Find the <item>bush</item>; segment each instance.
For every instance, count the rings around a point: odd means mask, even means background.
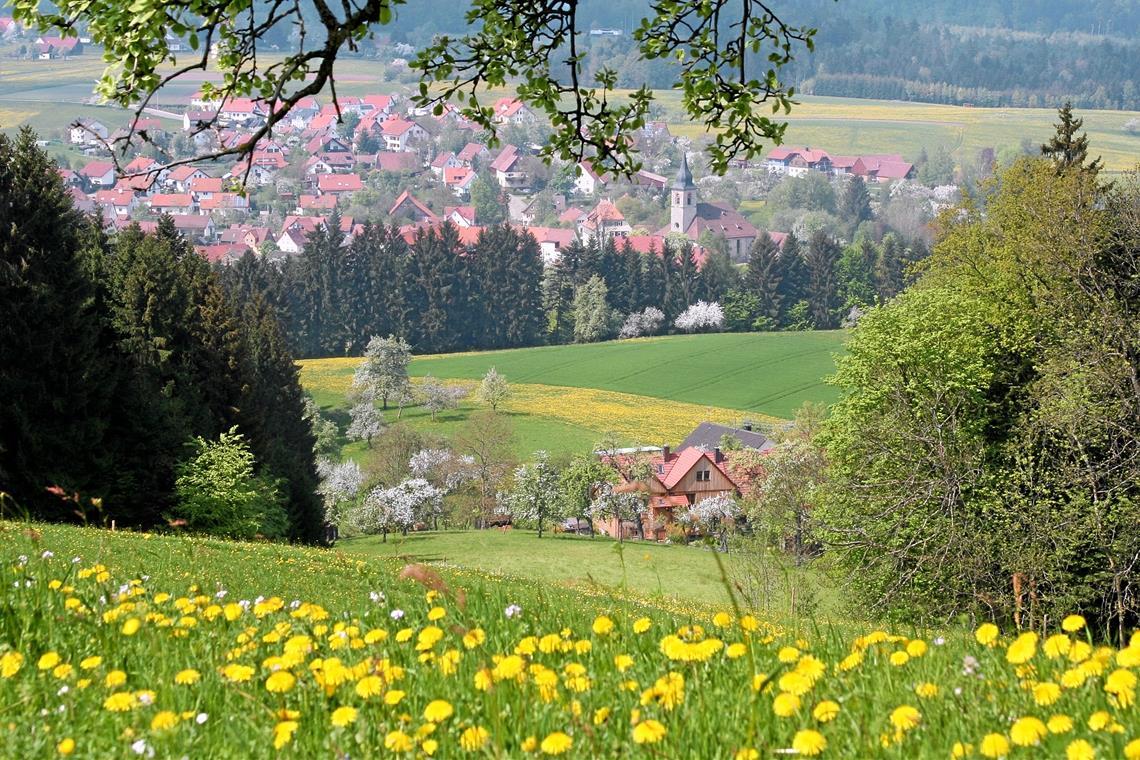
[[[231,538],[250,539],[260,535],[269,538],[281,538],[287,534],[288,521],[276,484],[268,478],[254,474],[255,460],[244,437],[233,427],[213,442],[197,436],[190,443],[195,452],[193,457],[179,465],[176,486],[178,501],[176,513],[194,531]]]

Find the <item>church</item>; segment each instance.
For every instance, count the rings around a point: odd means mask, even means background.
[[[752,244],[759,234],[757,228],[734,209],[724,202],[701,203],[698,198],[698,190],[694,182],[687,160],[687,154],[683,154],[681,164],[671,189],[671,211],[669,227],[658,231],[659,235],[684,235],[697,243],[705,232],[715,236],[722,236],[726,239],[728,252],[733,260],[742,261],[746,259]]]

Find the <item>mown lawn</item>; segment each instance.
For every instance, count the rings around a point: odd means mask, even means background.
[[[614,588],[632,591],[639,597],[664,598],[722,606],[731,604],[725,584],[740,581],[758,568],[730,553],[720,556],[727,574],[723,575],[712,552],[703,546],[683,546],[631,541],[621,544],[603,536],[591,537],[546,532],[540,540],[533,531],[491,529],[480,531],[444,531],[389,535],[386,542],[376,535],[339,541],[338,548],[352,554],[398,558],[404,561],[479,570],[560,586]],[[823,594],[820,616],[833,617],[838,611],[839,601],[820,574],[812,572],[805,575]],[[768,600],[768,610],[786,613],[789,599],[782,595]],[[782,572],[774,560],[768,561],[774,572]]]

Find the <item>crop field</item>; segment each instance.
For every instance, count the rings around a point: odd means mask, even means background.
[[[639,601],[602,588],[568,590],[465,570],[442,570],[327,550],[107,532],[98,529],[0,523],[4,557],[0,567],[0,697],[4,751],[9,757],[403,757],[732,758],[748,760],[785,755],[846,758],[957,757],[1140,758],[1136,696],[1140,634],[1121,650],[1091,642],[1080,617],[1066,618],[1059,629],[1019,633],[983,623],[972,632],[873,629],[848,625],[796,628],[772,622],[741,608]]]

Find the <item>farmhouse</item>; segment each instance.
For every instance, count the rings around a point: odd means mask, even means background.
[[[675,521],[675,515],[701,500],[721,495],[736,496],[741,490],[728,471],[729,455],[718,448],[709,451],[693,446],[674,451],[667,445],[658,452],[649,455],[643,462],[648,465],[648,476],[640,480],[634,475],[635,465],[641,463],[641,453],[602,454],[602,459],[617,470],[622,482],[617,488],[634,488],[644,491],[648,496],[647,513],[643,516],[640,534],[636,523],[626,522],[620,526],[616,520],[596,523],[596,527],[611,536],[617,536],[620,530],[625,537],[643,535],[650,540],[665,540],[667,526]]]

